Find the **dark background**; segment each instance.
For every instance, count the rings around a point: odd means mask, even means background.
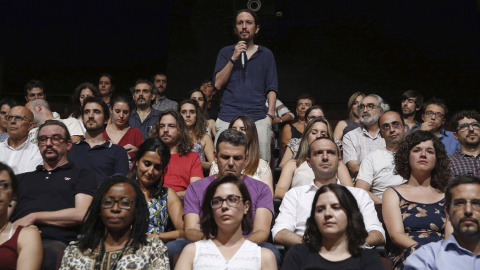
[[[399,109],[400,97],[405,90],[414,89],[423,93],[426,98],[437,96],[446,100],[451,110],[478,106],[480,99],[480,15],[476,0],[454,1],[319,1],[261,0],[263,6],[261,12],[262,25],[257,42],[271,49],[276,57],[280,92],[278,97],[293,110],[296,97],[302,93],[310,93],[325,107],[329,118],[338,120],[346,116],[344,109],[349,96],[356,91],[379,94],[392,104],[393,109]],[[166,71],[168,75],[167,97],[182,100],[190,90],[199,86],[202,79],[212,76],[218,50],[236,42],[232,29],[233,11],[248,1],[215,0],[137,1],[100,1],[94,2],[53,0],[49,1],[14,1],[0,4],[0,97],[11,96],[23,102],[23,87],[32,78],[45,82],[49,101],[68,108],[73,88],[85,81],[97,83],[99,74],[105,72],[112,73],[116,79],[116,90],[125,92],[137,78],[150,78],[155,71]]]

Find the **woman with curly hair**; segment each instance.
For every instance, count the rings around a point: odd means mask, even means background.
[[[382,201],[383,205],[382,209],[384,221],[394,247],[390,252],[389,258],[393,261],[395,269],[403,269],[405,259],[415,250],[425,244],[448,238],[453,230],[446,218],[444,207],[445,200],[444,195],[445,189],[450,179],[449,165],[445,148],[441,141],[429,131],[417,131],[408,135],[397,151],[395,157],[395,172],[409,181],[399,186],[389,188],[384,192]]]
[[[328,184],[321,187],[316,193],[312,204],[310,217],[306,220],[306,229],[302,240],[303,244],[296,245],[290,249],[285,258],[282,269],[384,269],[383,264],[377,252],[372,249],[366,249],[360,248],[365,242],[368,235],[364,223],[363,218],[355,198],[346,187],[335,184]]]

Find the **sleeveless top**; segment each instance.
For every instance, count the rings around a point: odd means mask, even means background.
[[[289,126],[291,127],[291,134],[292,134],[291,138],[300,138],[302,137],[302,133],[296,129],[294,125],[290,123],[289,122]]]
[[[205,162],[206,160],[203,149],[201,143],[201,141],[199,141],[195,143],[193,148],[192,151],[193,152],[198,153],[199,156],[201,161]]]
[[[23,226],[18,226],[14,234],[13,231],[14,226],[12,224],[9,234],[9,239],[0,246],[0,270],[11,270],[9,269],[15,270],[17,265],[18,253],[18,237],[20,232],[23,228]],[[12,235],[13,232],[13,237]]]
[[[315,177],[312,168],[309,167],[307,161],[305,161],[296,169],[292,178],[291,187],[291,188],[300,186],[305,185],[310,185],[314,179]]]
[[[149,221],[148,230],[147,234],[161,233],[165,232],[165,230],[169,216],[168,209],[168,187],[163,187],[164,191],[164,195],[158,198],[154,198],[147,203],[149,212]]]
[[[362,124],[348,120],[347,118],[346,120],[343,120],[346,122],[347,126],[344,128],[342,137],[342,139],[344,135],[350,131],[362,126]]]
[[[208,240],[203,240],[195,242],[196,250],[193,265],[193,270],[199,270],[224,269],[233,270],[248,269],[250,270],[261,269],[261,248],[256,244],[246,239],[243,244],[230,260],[226,261],[221,253],[213,241],[210,239]]]

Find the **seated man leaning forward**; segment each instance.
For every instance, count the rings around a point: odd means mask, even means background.
[[[184,216],[185,226],[185,238],[190,241],[197,241],[203,239],[203,234],[200,227],[200,211],[205,191],[210,183],[214,181],[218,177],[229,174],[235,175],[244,181],[248,189],[252,200],[251,204],[253,221],[253,229],[251,234],[243,236],[249,240],[273,251],[277,260],[277,265],[281,264],[281,256],[278,250],[271,244],[266,242],[268,239],[270,226],[274,211],[272,194],[268,186],[262,182],[241,174],[248,156],[247,149],[247,140],[246,135],[239,131],[232,129],[228,129],[220,134],[216,147],[215,157],[215,161],[218,165],[219,173],[202,179],[190,184],[186,191],[185,198]]]
[[[479,223],[480,217],[480,177],[463,175],[455,178],[448,184],[445,194],[445,210],[453,228],[453,234],[447,239],[425,245],[416,250],[407,258],[404,269],[480,269],[480,227]]]
[[[310,214],[312,202],[316,191],[323,185],[338,183],[336,175],[340,158],[338,148],[334,141],[327,137],[320,137],[310,144],[307,161],[314,173],[315,177],[310,185],[295,187],[289,190],[285,195],[281,205],[279,214],[272,229],[272,235],[275,243],[284,245],[289,248],[296,244],[301,244],[306,225],[306,221]],[[385,232],[377,216],[372,199],[369,196],[367,192],[361,189],[352,187],[347,187],[357,201],[360,211],[362,214],[368,236],[365,243],[368,246],[375,246],[385,244]]]

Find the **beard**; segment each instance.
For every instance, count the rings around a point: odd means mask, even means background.
[[[369,126],[373,125],[378,122],[379,116],[380,118],[380,113],[376,113],[378,114],[374,116],[373,115],[369,115],[365,113],[359,118],[361,124],[366,125],[364,126]]]
[[[406,112],[403,112],[403,108],[402,110],[402,114],[404,118],[410,117],[414,115],[416,112],[415,110],[410,110]]]

